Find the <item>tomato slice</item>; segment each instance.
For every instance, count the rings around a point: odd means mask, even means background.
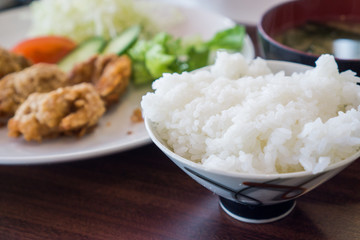
[[[40,36],[42,37],[37,37],[25,40],[19,43],[10,50],[13,52],[22,55],[34,63],[44,62],[45,63],[56,63],[64,57],[76,47],[76,43],[70,39],[65,37],[59,36]]]

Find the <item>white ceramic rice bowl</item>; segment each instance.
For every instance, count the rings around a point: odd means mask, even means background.
[[[243,204],[249,206],[273,206],[291,201],[314,189],[321,184],[330,179],[360,157],[360,152],[337,163],[328,166],[325,170],[315,174],[312,172],[302,172],[271,174],[255,174],[231,172],[219,171],[221,170],[208,169],[202,165],[184,158],[174,153],[168,145],[158,135],[154,129],[151,121],[145,117],[145,126],[152,141],[179,167],[187,174],[197,182],[219,196],[233,202]],[[284,70],[286,75],[296,72],[303,72],[311,67],[295,63],[279,61],[267,60],[267,64],[273,72]],[[287,211],[278,216],[271,217],[270,219],[249,219],[248,217],[236,216],[232,216],[240,220],[257,223],[270,222],[287,215],[293,209],[294,205],[293,203]],[[226,213],[232,215],[231,211]]]

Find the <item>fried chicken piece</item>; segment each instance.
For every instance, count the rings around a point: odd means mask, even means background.
[[[27,141],[35,140],[41,142],[43,138],[52,138],[61,135],[75,135],[80,137],[93,129],[97,125],[98,121],[105,111],[104,103],[95,89],[94,86],[88,83],[82,83],[75,85],[57,89],[47,93],[33,93],[28,98],[19,108],[16,112],[15,116],[9,120],[8,125],[9,130],[8,135],[12,137],[18,137],[22,134]]]
[[[11,52],[5,49],[0,47],[0,79],[4,77],[6,75],[15,72],[17,72],[32,65],[31,61],[20,55]]]
[[[69,75],[69,80],[71,84],[75,84],[83,82],[91,82],[99,93],[101,97],[105,102],[107,107],[116,102],[125,91],[128,85],[131,74],[131,61],[129,57],[125,55],[121,56],[113,54],[109,54],[103,56],[97,55],[92,57],[88,60],[84,62],[77,64],[72,70]]]
[[[9,74],[3,78],[0,82],[0,117],[12,117],[20,104],[24,102],[27,97],[32,93],[37,92],[48,92],[56,89],[62,87],[69,85],[68,81],[67,76],[57,65],[51,64],[42,63],[38,63],[21,71]]]

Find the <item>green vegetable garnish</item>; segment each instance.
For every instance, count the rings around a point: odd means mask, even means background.
[[[245,28],[242,26],[236,25],[235,27],[216,33],[215,35],[208,43],[209,48],[213,50],[220,49],[237,50],[241,50],[242,47],[245,34]]]
[[[172,72],[172,71],[169,67],[176,59],[176,55],[170,55],[166,53],[165,47],[159,44],[155,44],[157,45],[154,45],[146,52],[145,57],[145,65],[149,71],[153,78],[157,78],[161,77],[164,72]]]
[[[134,62],[133,73],[133,80],[135,84],[141,84],[148,83],[162,76],[163,73],[180,73],[184,71],[191,71],[212,64],[211,53],[221,49],[229,51],[239,51],[243,48],[243,43],[246,32],[243,26],[237,25],[233,27],[216,33],[213,38],[208,41],[203,41],[200,37],[184,38],[175,38],[170,34],[163,32],[158,33],[151,40],[138,40],[127,52]]]
[[[132,72],[133,77],[133,81],[135,85],[140,85],[144,84],[149,83],[149,79],[153,79],[153,78],[147,69],[144,62],[142,61],[134,61],[132,62],[133,74]]]

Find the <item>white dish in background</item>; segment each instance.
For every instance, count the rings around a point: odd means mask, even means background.
[[[75,137],[62,137],[55,139],[45,140],[41,143],[33,142],[27,142],[21,138],[11,138],[7,136],[7,128],[3,126],[0,130],[0,164],[33,164],[63,162],[95,157],[131,149],[151,142],[145,127],[144,123],[132,123],[130,118],[134,110],[140,107],[141,97],[152,89],[149,87],[138,88],[130,87],[119,103],[114,106],[101,119],[96,129],[91,133],[79,139]],[[186,36],[196,34],[200,34],[203,38],[208,39],[217,31],[233,26],[235,23],[226,17],[204,9],[183,7],[176,7],[184,16],[183,21],[176,24],[176,26],[164,30],[176,36]],[[30,25],[29,16],[30,12],[28,7],[22,7],[0,13],[0,33],[1,31],[0,44],[1,47],[10,48],[27,37],[27,33]],[[248,35],[245,40],[243,52],[244,56],[248,59],[254,58],[254,47]],[[156,13],[163,12],[167,12],[169,8],[168,4],[163,3],[157,6]]]
[[[215,11],[225,16],[230,18],[238,23],[252,25],[256,26],[262,15],[269,9],[277,5],[290,0],[210,0],[184,0],[180,1],[176,0],[160,0],[164,2],[194,7],[201,7]]]

